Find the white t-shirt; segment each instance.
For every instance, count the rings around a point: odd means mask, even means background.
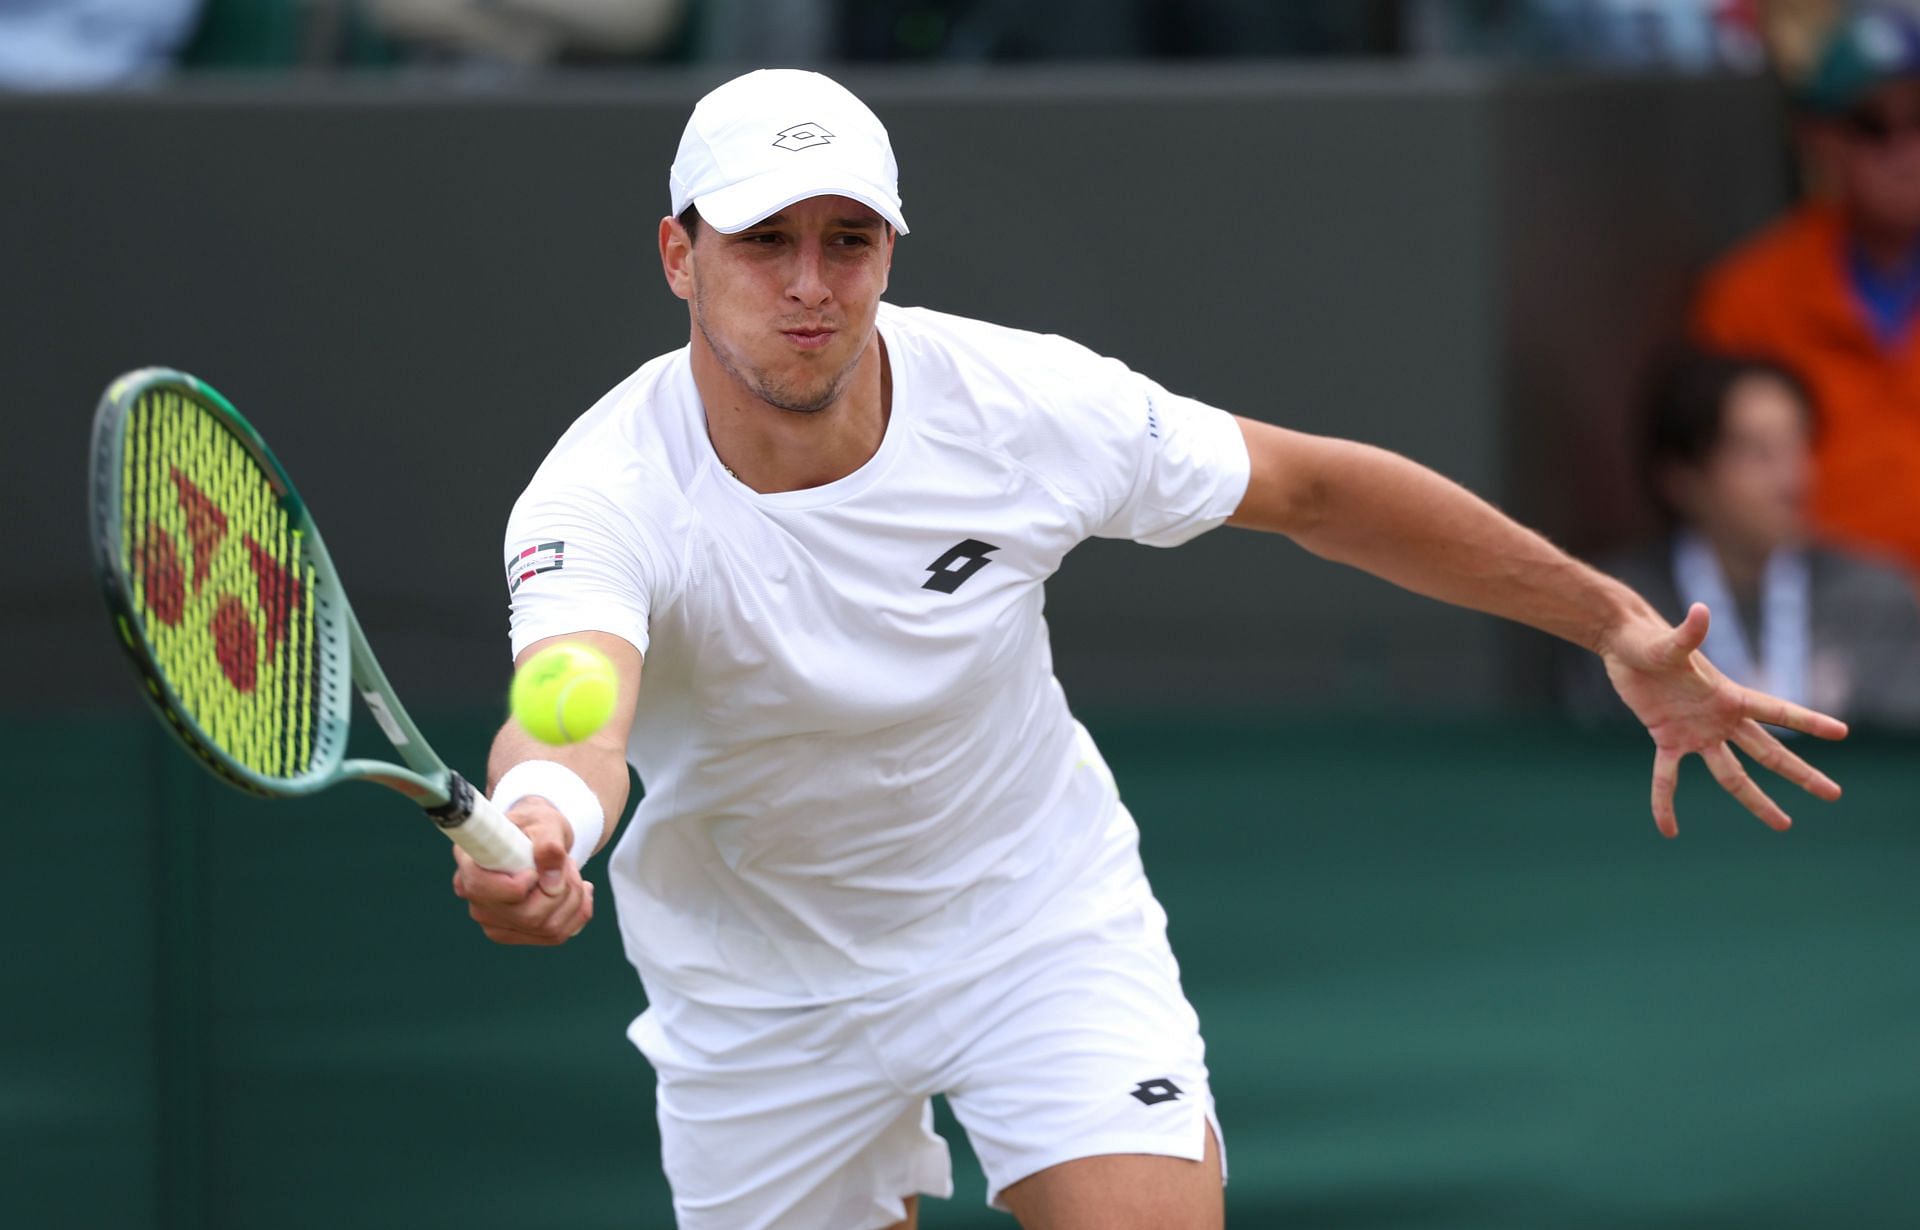
[[[686,349],[650,361],[566,431],[515,506],[506,535],[513,652],[545,637],[592,629],[620,635],[644,653],[643,679],[628,753],[646,793],[611,858],[610,877],[625,947],[656,1006],[666,994],[734,1007],[791,1007],[884,992],[1018,929],[1121,839],[1111,778],[1054,681],[1042,589],[1070,548],[1092,535],[1171,547],[1223,522],[1245,494],[1250,461],[1234,420],[1066,339],[884,304],[877,320],[893,376],[891,414],[880,449],[859,470],[820,488],[760,495],[728,474],[712,449]]]

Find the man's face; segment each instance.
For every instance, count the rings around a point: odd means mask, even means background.
[[[805,199],[734,235],[701,224],[690,244],[678,222],[664,221],[661,232],[662,258],[671,288],[690,303],[695,332],[725,372],[752,396],[784,410],[810,414],[831,406],[844,390],[873,333],[878,306],[888,283],[894,236],[882,218],[870,208],[841,196]]]
[[[1757,374],[1740,379],[1729,392],[1718,440],[1700,467],[1678,467],[1670,491],[1682,515],[1710,538],[1764,554],[1801,541],[1811,477],[1811,453],[1807,413],[1793,388],[1772,376]]]
[[[1920,80],[1901,80],[1880,87],[1842,117],[1830,123],[1827,143],[1836,184],[1847,206],[1861,222],[1876,229],[1900,234],[1920,233]]]

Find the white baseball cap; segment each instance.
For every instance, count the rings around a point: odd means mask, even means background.
[[[716,88],[697,103],[683,133],[669,176],[673,215],[695,204],[703,222],[726,234],[740,231],[799,201],[818,196],[843,196],[870,206],[902,234],[908,232],[898,192],[898,169],[885,128],[872,111],[847,89],[820,73],[787,69],[767,69],[747,73]]]

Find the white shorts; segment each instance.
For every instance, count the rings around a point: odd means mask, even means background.
[[[904,1219],[903,1198],[918,1192],[946,1199],[953,1192],[947,1145],[932,1129],[931,1095],[944,1092],[984,1167],[991,1206],[1016,1181],[1066,1160],[1112,1153],[1145,1153],[1201,1160],[1208,1123],[1219,1134],[1196,1015],[1182,992],[1161,911],[1133,857],[1134,878],[1092,918],[1022,930],[934,985],[897,996],[794,1010],[743,1010],[674,1003],[670,1033],[653,1007],[635,1021],[628,1034],[656,1069],[664,1164],[681,1230],[872,1230]]]

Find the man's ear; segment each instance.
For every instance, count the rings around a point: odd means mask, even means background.
[[[694,240],[677,218],[669,215],[661,219],[657,236],[664,277],[672,293],[682,300],[691,300],[693,293],[693,273],[692,268]]]

